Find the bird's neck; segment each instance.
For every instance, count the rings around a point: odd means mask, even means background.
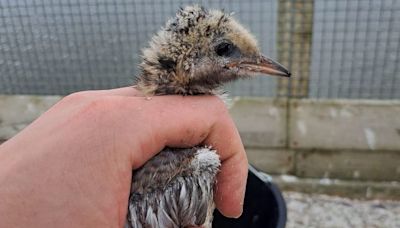
[[[174,95],[181,95],[185,96],[198,95],[214,95],[219,97],[229,108],[231,101],[229,95],[226,91],[220,88],[213,88],[205,86],[195,85],[187,84],[189,85],[182,85],[178,83],[169,82],[167,83],[160,83],[160,81],[155,82],[150,80],[146,80],[145,81],[143,77],[139,77],[136,83],[135,88],[139,90],[140,92],[146,96]],[[155,76],[151,78],[156,78]]]
[[[150,77],[146,76],[139,76],[136,84],[136,88],[142,92],[143,94],[151,96],[156,95],[185,95],[183,96],[190,95],[216,95],[225,94],[222,90],[215,86],[212,86],[205,83],[202,84],[198,83],[192,83],[191,81],[173,80],[167,80],[170,79],[174,79],[174,77],[167,77],[163,80],[161,77],[155,76]]]

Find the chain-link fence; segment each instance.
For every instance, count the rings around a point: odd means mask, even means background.
[[[67,94],[78,90],[108,88],[130,85],[138,71],[137,65],[140,60],[140,49],[146,46],[151,37],[180,6],[197,3],[209,8],[217,8],[235,12],[235,16],[255,34],[264,53],[279,60],[293,71],[293,77],[290,81],[269,77],[260,77],[254,80],[242,81],[230,85],[226,88],[234,95],[307,97],[320,98],[366,98],[389,99],[400,98],[399,48],[400,38],[400,0],[257,0],[243,1],[239,0],[199,1],[182,0],[178,1],[165,0],[0,0],[0,94]]]

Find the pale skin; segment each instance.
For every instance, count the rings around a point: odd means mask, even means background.
[[[227,217],[237,217],[241,214],[247,175],[247,158],[237,130],[223,102],[215,96],[160,96],[147,99],[132,87],[118,89],[81,92],[67,96],[17,135],[0,146],[0,227],[123,227],[125,223],[132,171],[140,166],[166,146],[175,147],[188,147],[196,145],[210,145],[217,150],[222,161],[221,171],[218,175],[215,201],[218,209]]]

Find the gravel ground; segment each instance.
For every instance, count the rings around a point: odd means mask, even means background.
[[[359,200],[323,195],[312,195],[293,192],[285,192],[284,196],[286,200],[288,212],[287,228],[297,228],[301,227],[314,228],[345,228],[349,227],[362,228],[400,228],[400,201],[366,200]]]

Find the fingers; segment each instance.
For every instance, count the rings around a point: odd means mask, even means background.
[[[136,117],[128,120],[130,125],[135,125],[135,129],[141,129],[140,140],[141,144],[139,150],[146,153],[141,153],[141,157],[136,156],[133,162],[134,168],[139,167],[150,158],[160,151],[166,146],[182,148],[186,148],[201,144],[206,139],[220,115],[221,110],[226,109],[218,98],[209,96],[195,97],[169,96],[157,96],[147,99],[142,97],[128,98],[136,100],[135,104],[125,106],[123,109],[125,109]],[[134,119],[139,117],[140,120]]]
[[[108,90],[102,90],[98,91],[99,93],[99,95],[103,95],[120,96],[142,96],[144,95],[133,86],[128,86],[130,87],[125,87],[112,89]]]
[[[141,122],[147,125],[142,127],[137,127],[137,129],[142,129],[143,134],[142,143],[139,150],[147,152],[135,156],[133,165],[136,169],[166,146],[175,147],[189,147],[201,144],[209,145],[216,149],[220,156],[222,163],[221,169],[217,179],[217,187],[215,200],[217,207],[221,213],[228,217],[237,217],[241,215],[248,169],[246,154],[238,132],[225,106],[221,100],[216,97],[210,96],[193,97],[171,96],[160,96],[149,99],[137,98],[141,100],[141,109],[145,114],[144,118]]]
[[[112,89],[104,90],[94,90],[82,91],[71,94],[66,97],[78,97],[81,99],[85,98],[91,100],[99,97],[106,96],[122,96],[127,97],[125,96],[138,97],[143,97],[144,95],[138,90],[133,86],[128,86],[130,87],[124,87]]]
[[[220,120],[221,121],[214,125],[212,131],[205,141],[207,145],[211,145],[219,152],[222,163],[222,166],[217,178],[217,187],[215,193],[215,199],[216,205],[220,212],[227,217],[231,217],[238,218],[242,213],[243,205],[248,169],[248,163],[246,154],[238,132],[232,120],[228,115]]]

